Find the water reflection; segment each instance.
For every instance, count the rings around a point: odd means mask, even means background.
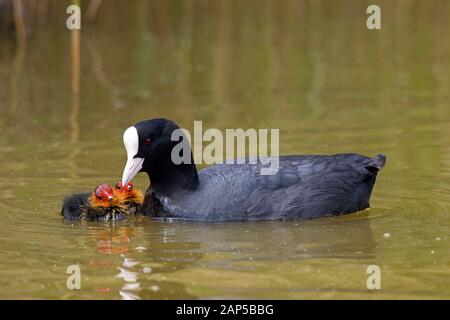
[[[233,291],[241,297],[269,297],[267,284],[260,288],[258,282],[249,280],[245,287],[246,294],[242,294],[244,279],[256,280],[258,276],[264,279],[267,272],[281,281],[287,281],[289,273],[302,273],[312,265],[316,265],[316,272],[320,273],[327,264],[319,261],[333,260],[340,261],[341,265],[352,265],[354,261],[364,261],[369,265],[378,258],[367,212],[356,216],[303,222],[220,223],[213,224],[152,222],[152,226],[161,223],[160,239],[150,244],[151,250],[142,252],[138,259],[142,261],[149,261],[153,263],[152,274],[155,279],[175,281],[187,285],[189,292],[202,292],[203,288],[224,293],[220,286],[233,287]],[[347,284],[343,281],[330,289],[327,284],[328,275],[323,275],[324,281],[316,284],[317,288],[312,290],[338,291],[341,286],[345,292]],[[289,283],[289,290],[300,292],[311,290],[307,281]],[[362,267],[356,277],[364,276],[366,267]],[[230,297],[235,295],[220,295],[216,297]],[[222,274],[222,278],[217,278],[217,274]],[[365,291],[362,286],[358,291]],[[263,289],[266,295],[259,291]]]
[[[91,236],[95,239],[96,252],[101,255],[96,257],[88,264],[99,272],[106,272],[116,269],[114,277],[123,280],[122,286],[116,290],[117,284],[110,286],[103,285],[92,288],[96,292],[114,295],[117,291],[122,299],[160,298],[175,297],[193,298],[186,291],[183,285],[172,281],[151,280],[153,275],[168,272],[172,272],[188,267],[201,258],[201,253],[190,254],[186,253],[198,248],[200,244],[194,243],[187,245],[169,240],[170,232],[161,225],[155,230],[156,234],[152,234],[147,241],[148,235],[144,234],[144,229],[138,225],[126,226],[117,226],[113,223],[105,223],[104,227],[90,229]],[[115,259],[102,259],[102,255],[118,257]],[[145,243],[136,247],[136,242]]]
[[[238,250],[239,254],[235,259],[247,259],[251,257],[256,260],[299,259],[313,259],[323,257],[350,258],[356,256],[355,252],[362,254],[361,258],[369,258],[374,256],[374,242],[367,214],[361,214],[356,217],[346,218],[326,218],[321,221],[291,222],[227,223],[184,223],[176,222],[162,224],[163,240],[165,234],[171,234],[170,241],[176,239],[176,243],[198,243],[199,249],[194,252],[211,253],[232,253]],[[333,243],[329,242],[330,237],[333,237]]]
[[[191,288],[192,282],[182,274],[201,269],[233,270],[243,272],[255,271],[254,267],[241,265],[242,262],[253,262],[257,268],[259,263],[270,265],[275,261],[304,261],[327,258],[346,259],[374,259],[374,244],[367,216],[363,215],[352,219],[329,222],[285,223],[281,222],[246,224],[248,223],[218,224],[167,223],[155,221],[143,223],[152,225],[152,232],[148,233],[148,229],[138,225],[130,226],[105,226],[101,228],[90,228],[89,232],[95,240],[96,251],[99,255],[88,263],[97,275],[114,271],[114,277],[123,281],[119,288],[116,282],[111,286],[100,284],[92,288],[94,292],[116,296],[118,292],[122,298],[127,299],[166,297],[192,297]],[[119,258],[114,260],[100,258],[113,255]],[[334,238],[334,243],[330,246],[329,237]],[[201,286],[203,282],[196,277],[197,284]]]
[[[117,285],[110,287],[102,285],[92,288],[96,292],[113,294],[117,291],[122,299],[133,299],[171,297],[193,297],[191,291],[196,291],[192,287],[205,285],[201,279],[190,279],[189,274],[199,269],[204,270],[212,269],[242,272],[258,272],[261,263],[269,266],[275,261],[296,262],[323,259],[339,259],[343,261],[350,259],[363,259],[370,262],[376,258],[375,244],[370,226],[370,222],[365,212],[356,216],[340,219],[331,218],[320,221],[241,223],[215,223],[203,224],[182,222],[140,221],[145,225],[152,224],[151,233],[140,225],[116,226],[108,224],[101,228],[94,228],[89,232],[96,242],[96,252],[101,254],[89,263],[98,272],[116,269],[115,277],[123,281],[122,286],[116,290]],[[118,260],[101,259],[101,255],[117,256]],[[333,237],[333,244],[328,240]],[[249,261],[253,265],[246,265]],[[215,284],[208,284],[213,288]]]

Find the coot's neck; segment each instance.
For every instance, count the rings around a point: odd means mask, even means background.
[[[161,165],[155,170],[151,170],[147,172],[151,182],[151,189],[158,192],[168,195],[182,191],[193,191],[198,188],[199,184],[198,172],[194,163],[188,164],[183,163],[178,165],[173,164],[170,160]]]

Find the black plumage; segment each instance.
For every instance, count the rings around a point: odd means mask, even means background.
[[[138,135],[138,149],[133,159],[143,158],[141,172],[147,172],[151,181],[151,185],[146,193],[142,210],[146,214],[155,217],[167,217],[194,220],[220,221],[225,220],[272,220],[293,218],[304,219],[355,212],[369,207],[369,200],[378,172],[385,164],[386,157],[382,154],[372,158],[357,154],[283,156],[279,157],[279,171],[274,175],[260,175],[261,164],[223,164],[210,166],[197,173],[195,164],[174,164],[171,159],[171,150],[177,142],[171,141],[171,133],[179,127],[173,122],[165,119],[154,119],[140,122],[134,126]]]
[[[65,197],[63,203],[61,211],[61,215],[67,220],[79,220],[81,215],[82,210],[87,207],[89,198],[91,194],[90,192],[80,192],[78,193],[74,193]]]

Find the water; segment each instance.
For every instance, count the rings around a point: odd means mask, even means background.
[[[363,3],[306,1],[258,2],[201,1],[177,3],[108,1],[101,9],[95,25],[84,25],[81,35],[81,88],[79,97],[71,94],[70,35],[56,13],[46,26],[33,30],[23,53],[16,52],[13,39],[0,38],[0,289],[0,298],[105,299],[240,298],[395,298],[450,299],[450,148],[450,76],[450,38],[443,36],[450,27],[448,1],[409,1],[381,2],[383,13],[382,31],[368,31],[365,27],[365,7]],[[163,116],[191,130],[194,120],[203,120],[203,128],[280,128],[280,149],[282,154],[357,152],[369,155],[384,153],[388,156],[387,166],[381,171],[372,197],[370,210],[346,216],[305,221],[243,223],[193,223],[152,221],[145,218],[113,223],[68,223],[59,216],[63,196],[74,191],[89,190],[101,182],[113,183],[119,180],[126,158],[121,139],[123,130],[138,120]],[[78,263],[82,272],[81,290],[66,289],[67,267]],[[382,290],[367,290],[368,265],[380,266]],[[147,177],[140,175],[134,180],[140,189],[148,187]]]

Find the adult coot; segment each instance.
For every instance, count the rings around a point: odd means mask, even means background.
[[[151,184],[144,196],[143,213],[155,217],[165,217],[198,220],[220,221],[229,220],[271,220],[293,218],[304,219],[355,212],[369,207],[369,198],[379,170],[384,166],[386,158],[383,154],[371,158],[357,154],[280,156],[279,161],[279,171],[273,175],[261,175],[260,170],[262,165],[260,161],[256,164],[221,164],[208,167],[198,172],[191,153],[191,163],[175,164],[171,158],[172,149],[180,142],[171,140],[172,133],[179,128],[174,122],[166,119],[153,119],[140,122],[126,130],[123,137],[128,159],[123,173],[122,182],[125,186],[138,172],[144,172],[148,174]]]

